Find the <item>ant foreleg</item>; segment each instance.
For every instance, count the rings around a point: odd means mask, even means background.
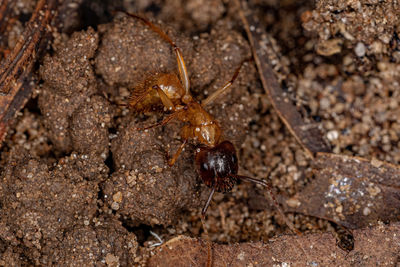
[[[165,93],[158,85],[154,85],[152,88],[156,90],[163,104],[167,110],[168,111],[175,111],[175,106],[168,96]]]
[[[140,20],[148,26],[152,30],[158,34],[166,41],[171,45],[176,55],[177,60],[178,64],[179,74],[181,81],[186,91],[186,94],[190,94],[189,90],[190,88],[190,83],[188,74],[186,66],[183,57],[182,53],[180,49],[161,28],[160,28],[151,22],[146,19],[131,13],[125,13],[128,15],[132,17]]]
[[[231,80],[226,83],[220,88],[205,99],[201,102],[201,104],[203,107],[211,103],[218,97],[223,94],[223,93],[229,89],[238,76],[241,68],[244,63],[252,60],[252,58],[250,58],[242,61],[235,71],[233,76],[232,76]]]
[[[173,166],[175,163],[177,159],[183,150],[185,145],[187,144],[188,139],[184,139],[182,143],[174,155],[168,162],[169,166]]]

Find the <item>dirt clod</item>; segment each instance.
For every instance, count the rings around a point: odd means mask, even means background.
[[[97,218],[94,222],[94,226],[81,226],[77,227],[72,230],[67,232],[59,246],[52,253],[48,255],[47,263],[51,262],[68,266],[80,265],[85,266],[93,265],[122,266],[128,266],[132,262],[136,255],[137,246],[138,246],[135,235],[129,232],[123,227],[119,221],[108,218]]]
[[[3,178],[3,183],[0,190],[2,198],[1,223],[21,241],[16,242],[25,246],[28,251],[26,255],[36,262],[40,262],[41,249],[45,246],[54,246],[63,236],[63,232],[83,223],[84,220],[93,220],[97,209],[97,202],[98,182],[85,180],[77,168],[65,168],[69,159],[60,160],[60,163],[53,167],[49,166],[46,162],[30,157],[28,151],[20,149],[11,152]],[[97,175],[101,172],[97,170]],[[31,207],[26,209],[23,207]]]
[[[108,129],[112,126],[113,108],[103,97],[95,95],[91,97],[80,106],[72,115],[70,126],[71,128],[71,133],[72,145],[75,150],[81,153],[88,153],[98,155],[104,160],[107,158],[109,150],[109,134]]]
[[[42,94],[39,97],[39,107],[44,117],[44,123],[50,132],[49,138],[54,144],[57,149],[66,152],[70,152],[73,148],[71,137],[70,127],[72,127],[71,122],[71,116],[90,96],[96,92],[95,76],[91,66],[90,60],[94,55],[97,48],[98,38],[92,28],[85,32],[75,33],[68,42],[60,45],[61,46],[53,57],[47,56],[41,69],[41,73],[42,77],[45,82]],[[84,149],[77,149],[78,152]],[[96,135],[92,133],[91,137]],[[93,125],[85,125],[90,127]],[[103,134],[99,133],[100,137]]]
[[[96,59],[96,71],[104,80],[107,84],[111,85],[115,84],[128,86],[131,88],[143,80],[148,76],[153,75],[157,72],[161,73],[175,70],[177,66],[175,57],[171,52],[171,46],[154,32],[145,26],[141,21],[133,19],[127,16],[120,18],[116,18],[114,23],[104,25],[99,29],[103,35],[101,44]],[[185,56],[191,54],[189,39],[178,39],[172,31],[168,33],[182,50],[184,57],[190,59],[190,56]]]
[[[166,135],[159,129],[154,129],[142,132],[136,130],[138,124],[131,120],[113,141],[111,150],[117,171],[104,184],[105,201],[119,214],[135,222],[140,222],[148,224],[170,224],[176,219],[179,212],[190,207],[199,207],[198,201],[199,195],[199,181],[193,165],[187,163],[192,157],[193,150],[189,149],[190,153],[185,151],[174,167],[167,167],[167,152],[163,146],[162,140],[166,140]],[[176,148],[180,142],[174,142]],[[159,139],[161,135],[165,137]]]

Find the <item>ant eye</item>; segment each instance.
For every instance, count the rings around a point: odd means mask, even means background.
[[[236,154],[235,156],[233,153],[232,158],[232,163],[236,164],[237,160]]]

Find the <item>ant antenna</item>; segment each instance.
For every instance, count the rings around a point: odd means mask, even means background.
[[[293,233],[298,235],[299,236],[303,235],[300,231],[295,228],[292,222],[290,222],[279,205],[277,201],[274,193],[270,185],[265,182],[261,180],[245,176],[239,175],[231,175],[232,177],[246,181],[254,183],[259,184],[265,187],[268,191],[276,209],[285,222],[286,224]],[[308,254],[305,250],[301,243],[296,238],[295,240],[296,242],[302,250],[308,261],[310,261],[310,258]]]
[[[301,235],[301,232],[297,230],[294,226],[292,222],[290,222],[279,205],[274,193],[270,185],[265,182],[261,180],[245,176],[239,175],[231,175],[232,177],[245,181],[250,182],[264,186],[268,191],[275,207],[278,212],[285,222],[292,232],[298,235]]]
[[[250,182],[264,186],[268,191],[270,196],[273,201],[274,206],[287,225],[294,234],[301,235],[301,232],[297,230],[294,226],[292,222],[290,222],[284,213],[279,204],[276,198],[271,186],[265,182],[261,180],[245,176],[239,175],[230,175],[229,177],[233,179],[239,179],[245,181]],[[203,219],[204,217],[205,219],[205,215],[208,208],[215,192],[215,188],[212,188],[207,201],[204,206],[201,213]]]

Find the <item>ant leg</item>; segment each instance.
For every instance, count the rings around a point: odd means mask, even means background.
[[[185,145],[187,144],[188,139],[184,139],[182,143],[174,155],[168,162],[169,166],[173,166],[175,163],[177,159],[183,150]]]
[[[171,45],[176,55],[177,61],[178,63],[179,75],[187,94],[189,94],[190,84],[190,83],[186,66],[183,57],[182,53],[179,47],[172,41],[168,35],[157,26],[151,22],[146,19],[131,13],[125,13],[128,15],[132,17],[140,20],[148,26],[152,30],[158,34],[167,42]]]
[[[252,58],[250,58],[242,61],[239,66],[235,71],[233,76],[232,76],[231,80],[226,83],[220,88],[212,94],[202,101],[201,105],[204,106],[205,106],[211,103],[212,102],[219,96],[229,89],[238,76],[241,68],[244,63],[252,60]]]
[[[168,111],[175,111],[175,106],[168,96],[165,93],[158,85],[155,85],[150,88],[146,90],[141,94],[140,94],[137,96],[131,96],[129,103],[130,108],[133,108],[145,98],[151,91],[152,90],[156,90],[159,96],[161,101]]]
[[[175,106],[168,96],[165,93],[158,85],[154,85],[153,88],[154,89],[156,90],[163,104],[169,112],[170,111],[175,111]]]
[[[153,128],[160,126],[162,126],[168,124],[172,119],[176,118],[179,112],[180,111],[177,111],[171,114],[161,121],[157,123],[144,127],[140,127],[136,128],[136,130],[141,131]]]

